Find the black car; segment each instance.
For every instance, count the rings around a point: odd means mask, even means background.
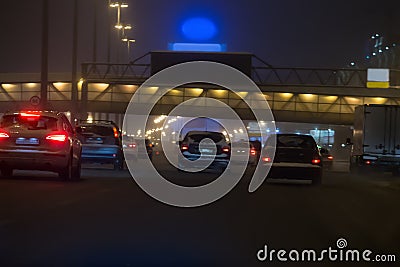
[[[271,168],[267,178],[311,180],[313,185],[317,185],[321,183],[322,175],[322,158],[316,143],[312,136],[296,134],[276,134],[269,137],[266,142],[262,154],[262,161],[266,164],[271,164]],[[273,141],[276,137],[276,146],[275,155],[273,158]]]
[[[99,120],[100,121],[86,122],[81,122],[76,127],[76,131],[82,143],[82,162],[88,163],[113,164],[114,169],[117,170],[122,169],[124,160],[122,146],[122,139],[120,131],[118,127],[114,122]]]
[[[0,168],[2,176],[12,176],[13,170],[17,169],[24,170],[36,170],[57,172],[62,179],[67,180],[79,180],[81,172],[81,143],[76,136],[73,128],[66,116],[62,112],[52,111],[17,111],[13,112],[6,112],[2,117],[0,127]]]
[[[180,147],[181,153],[178,157],[178,163],[179,167],[178,170],[184,170],[189,166],[186,166],[184,162],[184,157],[188,160],[193,162],[192,167],[197,163],[200,167],[205,162],[201,162],[200,157],[206,161],[214,158],[211,164],[206,168],[212,169],[221,170],[220,171],[225,169],[229,163],[230,159],[231,148],[227,142],[224,135],[218,132],[204,131],[189,131],[180,143]],[[208,139],[212,141],[215,145],[205,145],[200,148],[200,142],[204,139]]]

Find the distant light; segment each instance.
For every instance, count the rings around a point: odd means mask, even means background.
[[[226,46],[222,44],[210,43],[171,43],[173,44],[169,44],[169,49],[173,51],[190,51],[209,52],[221,52],[226,51]]]
[[[379,37],[379,34],[376,33],[375,36],[378,37]]]
[[[375,38],[374,34],[371,38],[371,39],[375,39]]]
[[[381,53],[383,52],[382,49],[379,49],[378,52]]]
[[[389,47],[387,46],[384,48],[387,50],[389,50]]]
[[[355,63],[353,62],[350,63],[351,66],[355,66]]]
[[[199,18],[192,18],[184,22],[181,29],[184,35],[189,39],[195,41],[203,41],[208,40],[214,37],[217,33],[217,29],[214,23],[210,20],[206,18],[197,17]]]
[[[278,128],[276,128],[276,133],[279,133],[280,131],[280,129]]]
[[[370,56],[366,56],[366,59],[370,59]]]
[[[374,56],[376,56],[376,53],[374,52],[371,54]]]

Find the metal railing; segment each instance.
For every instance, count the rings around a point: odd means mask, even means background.
[[[367,78],[367,69],[333,69],[311,68],[288,68],[274,67],[254,55],[253,60],[252,73],[251,77],[256,84],[261,85],[303,86],[328,87],[357,87],[361,88],[366,86]],[[142,81],[150,77],[151,73],[151,64],[147,62],[139,64],[137,62],[143,60],[149,62],[147,54],[128,64],[98,63],[82,63],[82,78],[88,81],[97,81],[102,80],[105,82],[125,82],[129,81],[138,84]]]

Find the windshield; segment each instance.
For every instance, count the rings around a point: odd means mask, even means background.
[[[57,119],[52,117],[43,116],[35,117],[22,117],[18,114],[14,114],[16,115],[7,115],[2,118],[1,125],[2,128],[13,127],[23,127],[29,130],[57,130]]]
[[[77,127],[77,131],[81,134],[86,135],[93,135],[104,136],[114,136],[114,132],[112,127],[103,126],[95,125],[83,125],[85,126],[81,126]]]
[[[224,136],[220,133],[203,133],[199,134],[192,134],[188,135],[188,139],[189,138],[195,142],[197,142],[197,143],[206,138],[208,138],[212,140],[213,142],[217,143],[223,140]]]

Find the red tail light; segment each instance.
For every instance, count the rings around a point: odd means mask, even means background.
[[[371,163],[371,161],[368,160],[364,162],[367,164],[368,165],[372,164]]]
[[[255,156],[256,154],[256,150],[255,149],[251,149],[250,151],[250,155]]]
[[[182,143],[181,148],[182,151],[187,150],[189,149],[188,145],[184,144],[183,145]]]
[[[316,165],[321,163],[321,160],[319,159],[314,159],[311,161],[313,162],[311,163]]]
[[[329,155],[327,158],[330,160],[333,160],[333,156]]]
[[[136,148],[136,144],[134,143],[130,144],[127,146],[130,148]]]
[[[273,160],[269,157],[262,157],[262,161],[265,162],[269,163]]]
[[[230,149],[230,147],[228,146],[226,146],[222,148],[222,151],[225,153],[229,153]]]
[[[38,113],[34,112],[20,112],[20,114],[19,114],[22,119],[33,121],[36,120],[40,120],[38,119],[42,116]]]
[[[68,137],[67,134],[63,133],[54,133],[56,134],[51,134],[46,136],[46,140],[57,142],[64,142],[66,141]]]
[[[0,140],[3,139],[9,138],[9,134],[5,131],[4,130],[0,130]]]
[[[113,129],[114,137],[117,138],[119,137],[118,131],[117,131],[116,127],[113,127]]]

